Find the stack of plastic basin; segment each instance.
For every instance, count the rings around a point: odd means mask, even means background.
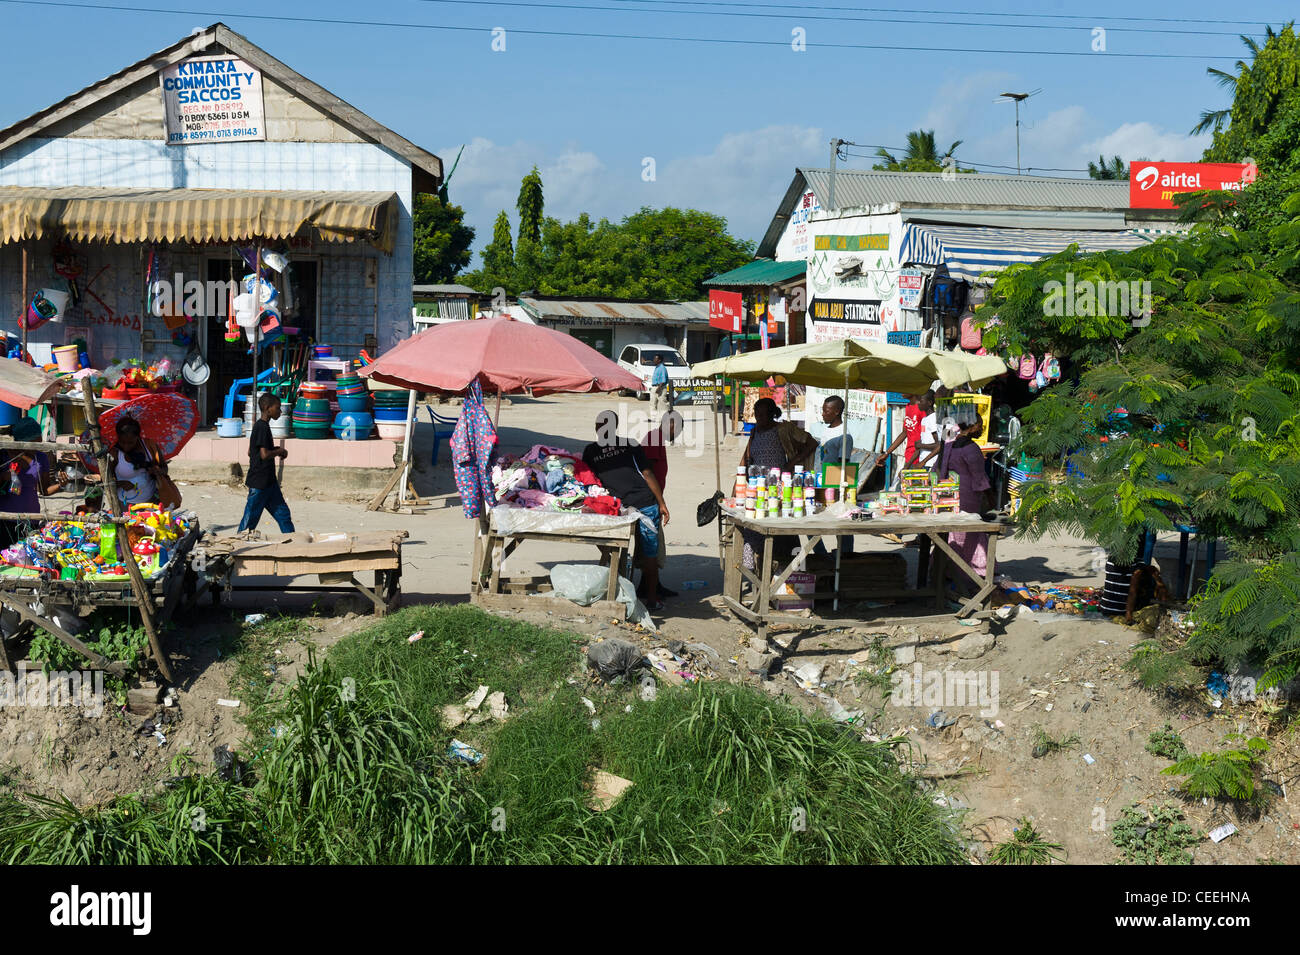
[[[393,391],[377,391],[373,393],[375,423],[379,433],[379,437],[388,440],[404,440],[410,392],[406,390],[395,390]]]
[[[363,412],[369,409],[369,393],[363,381],[357,375],[347,375],[336,378],[336,392],[338,405],[341,412]]]
[[[295,436],[299,438],[320,439],[329,437],[331,422],[330,400],[323,398],[300,398],[294,406],[292,419]]]

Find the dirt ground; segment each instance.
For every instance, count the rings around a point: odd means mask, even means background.
[[[1211,707],[1206,693],[1172,697],[1143,691],[1121,666],[1144,633],[1109,622],[1044,612],[1022,613],[993,631],[994,644],[981,655],[958,643],[979,629],[957,625],[809,629],[774,633],[777,662],[769,680],[752,674],[745,655],[752,633],[721,609],[717,529],[695,527],[695,506],[715,489],[714,430],[706,413],[687,409],[687,432],[669,452],[669,561],[663,580],[681,593],[656,618],[658,634],[640,633],[583,616],[528,612],[520,617],[598,637],[621,635],[655,648],[671,641],[707,644],[717,652],[693,657],[713,664],[702,675],[751,683],[811,710],[837,704],[873,714],[882,698],[869,677],[884,659],[908,677],[950,670],[947,682],[986,688],[985,697],[890,698],[867,731],[879,737],[905,736],[918,772],[935,782],[935,798],[960,809],[978,860],[993,842],[1005,840],[1020,817],[1028,815],[1048,840],[1064,844],[1070,863],[1108,863],[1118,858],[1108,830],[1125,805],[1173,800],[1174,778],[1159,773],[1169,763],[1143,750],[1149,733],[1170,722],[1194,753],[1217,749],[1228,732],[1259,733],[1267,716],[1258,705]],[[217,612],[205,606],[178,621],[177,702],[148,720],[167,738],[161,745],[141,716],[111,711],[93,719],[67,709],[0,709],[0,771],[34,791],[61,792],[78,803],[100,802],[113,794],[157,785],[171,774],[170,761],[187,747],[202,765],[222,742],[247,754],[236,710],[216,702],[229,696],[233,666],[226,654],[245,614],[283,609],[307,614],[301,633],[272,650],[265,679],[285,683],[304,665],[309,644],[323,648],[370,621],[346,600],[339,606],[301,596],[240,595]],[[473,529],[455,500],[445,446],[438,467],[430,466],[431,430],[423,424],[416,433],[417,488],[436,502],[418,514],[367,513],[362,498],[335,498],[328,487],[289,501],[299,530],[407,530],[402,585],[404,604],[467,601]],[[1244,820],[1214,805],[1186,804],[1188,820],[1202,832],[1231,821],[1240,832],[1217,844],[1205,840],[1193,852],[1198,863],[1300,862],[1300,806],[1289,798],[1298,760],[1296,744],[1281,738],[1267,757],[1268,774],[1284,791],[1258,820]],[[538,443],[578,450],[594,436],[594,416],[607,406],[619,410],[627,435],[645,434],[647,403],[599,396],[559,396],[502,403],[502,449],[517,454]],[[1044,542],[1012,538],[999,545],[1000,572],[1020,583],[1101,585],[1092,543],[1061,536]],[[181,489],[207,529],[233,530],[246,497],[242,487],[191,484]],[[530,542],[510,559],[509,574],[539,573],[554,563],[596,559],[576,546],[538,552]],[[1040,758],[1032,757],[1034,731],[1040,727],[1057,737],[1078,734],[1078,744]],[[743,446],[732,436],[723,440],[719,457],[725,487]],[[1170,568],[1176,563],[1177,539],[1171,536],[1157,547],[1157,560]],[[802,686],[796,672],[811,663],[823,667],[815,689]],[[859,538],[857,550],[899,549],[873,538]],[[915,573],[916,550],[903,547],[911,575]],[[274,532],[274,523],[264,517],[261,531]],[[686,581],[703,581],[697,590],[679,586]]]

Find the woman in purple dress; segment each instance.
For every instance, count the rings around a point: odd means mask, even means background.
[[[973,422],[960,424],[958,438],[945,444],[939,471],[939,480],[945,480],[954,472],[959,478],[959,504],[961,512],[981,514],[988,509],[987,491],[992,487],[986,473],[983,453],[975,440],[983,431],[982,421],[977,413]],[[987,533],[949,532],[948,540],[953,549],[981,576],[987,571]]]
[[[20,451],[3,461],[4,469],[0,474],[0,514],[35,514],[41,512],[40,495],[57,493],[65,486],[67,478],[61,473],[52,475],[48,457],[44,452]],[[42,440],[41,426],[33,419],[24,416],[11,428],[14,441],[36,443]],[[0,520],[0,546],[7,547],[24,538],[30,527],[27,521]],[[17,478],[17,493],[11,492],[11,471]]]

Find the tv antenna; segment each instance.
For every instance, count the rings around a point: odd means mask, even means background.
[[[1021,175],[1020,130],[1019,107],[1022,102],[1032,96],[1042,92],[1041,88],[1028,92],[1005,92],[994,102],[1010,100],[1014,101],[1016,113],[1016,142],[1017,176]]]

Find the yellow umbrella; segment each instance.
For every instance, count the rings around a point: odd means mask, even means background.
[[[977,388],[1006,373],[1007,367],[1001,358],[891,344],[866,342],[847,338],[828,342],[800,344],[749,352],[697,364],[691,367],[692,377],[723,377],[752,382],[779,375],[791,382],[811,387],[858,389],[916,394],[928,391],[935,380],[950,388],[966,387]]]

